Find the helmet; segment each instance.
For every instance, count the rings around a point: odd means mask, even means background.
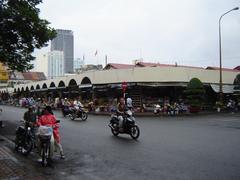
[[[51,106],[46,106],[45,109],[47,111],[51,114],[53,114]]]

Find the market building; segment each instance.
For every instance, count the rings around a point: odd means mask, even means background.
[[[219,69],[214,67],[209,67],[205,68],[188,66],[173,65],[154,63],[139,62],[135,65],[117,64],[112,63],[107,65],[103,70],[93,71],[87,71],[79,74],[66,76],[57,78],[20,85],[16,85],[11,91],[17,96],[30,96],[53,97],[51,98],[62,97],[73,98],[79,96],[85,102],[91,101],[96,98],[99,99],[103,106],[109,103],[113,99],[123,96],[122,87],[123,82],[127,83],[126,95],[132,98],[135,107],[143,107],[141,106],[150,107],[154,104],[160,103],[166,100],[172,102],[184,99],[184,91],[189,81],[193,78],[197,78],[201,80],[207,92],[206,98],[208,99],[208,103],[214,103],[218,97],[219,87]],[[229,69],[223,68],[223,93],[226,95],[233,94],[233,83],[236,76],[240,73],[240,69]]]

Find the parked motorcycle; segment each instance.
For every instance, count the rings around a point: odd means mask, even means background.
[[[23,120],[20,121],[23,122],[23,125],[19,126],[16,131],[15,144],[15,150],[19,152],[24,155],[28,155],[32,150],[32,149],[34,146],[35,139],[35,135],[33,131],[33,127],[34,128],[32,124]]]
[[[120,134],[130,134],[130,135],[133,139],[137,139],[138,138],[140,134],[140,130],[135,121],[135,117],[134,119],[132,111],[128,110],[127,109],[124,113],[123,120],[123,126],[122,131],[119,127],[119,120],[117,116],[118,115],[112,115],[110,121],[109,125],[108,125],[111,129],[111,131],[114,136],[118,136]]]

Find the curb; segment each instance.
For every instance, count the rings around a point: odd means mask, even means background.
[[[14,145],[14,142],[6,137],[2,135],[0,135],[0,139],[2,139],[8,143],[12,145]]]
[[[137,117],[184,117],[199,116],[210,115],[214,115],[227,114],[230,112],[226,111],[217,112],[215,111],[205,111],[207,112],[191,113],[179,114],[175,115],[161,114],[157,114],[157,115],[152,112],[140,113],[134,113],[134,116]],[[88,112],[88,114],[99,116],[111,116],[112,113],[108,112]],[[9,106],[22,109],[26,109],[26,107],[13,106],[11,105],[6,104],[3,106]],[[56,111],[61,112],[61,109],[53,109],[53,111]],[[235,114],[240,114],[240,112],[235,112]]]
[[[192,113],[182,114],[174,115],[160,114],[156,115],[153,113],[142,113],[144,114],[138,113],[134,113],[134,116],[137,117],[194,117],[198,116],[213,115],[227,114],[230,112],[219,112],[221,113],[213,112],[204,112],[202,113],[194,113],[196,114]],[[111,114],[112,113],[101,112],[97,113],[93,112],[89,112],[89,114],[97,116],[110,116]],[[240,112],[236,113],[234,114],[240,114],[238,113]]]

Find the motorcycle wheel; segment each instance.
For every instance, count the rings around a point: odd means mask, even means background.
[[[49,157],[49,152],[50,154],[49,148],[47,144],[44,144],[41,151],[42,159],[42,163],[41,161],[42,167],[45,167],[46,166],[48,162],[47,161]]]
[[[88,117],[88,114],[86,112],[82,112],[82,117],[80,118],[84,121],[86,121]]]
[[[136,125],[135,125],[131,127],[130,131],[130,135],[133,139],[137,139],[138,138],[140,134],[140,130],[138,126]]]
[[[69,114],[69,118],[72,120],[75,120],[75,115],[71,114]]]
[[[114,136],[118,136],[119,135],[119,131],[118,130],[114,130],[114,128],[111,128],[111,131]],[[119,126],[116,124],[112,124],[113,127]]]
[[[23,155],[27,155],[32,151],[33,145],[33,141],[31,139],[27,139],[24,143],[24,144],[22,148],[21,152]]]

